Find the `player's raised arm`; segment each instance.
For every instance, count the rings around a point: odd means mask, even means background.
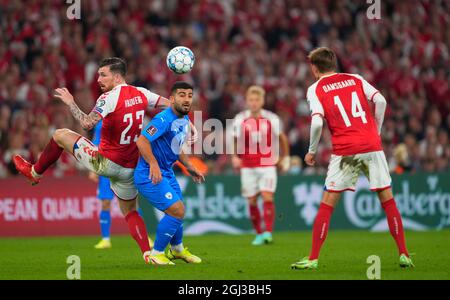
[[[80,122],[82,128],[86,130],[90,130],[95,127],[95,125],[102,119],[99,115],[93,111],[88,115],[83,112],[78,106],[75,101],[72,95],[67,88],[56,88],[54,96],[59,99],[64,103],[69,106],[70,111],[75,119]]]
[[[138,90],[144,94],[148,101],[148,105],[147,109],[149,110],[156,109],[164,109],[170,106],[170,100],[155,93],[154,93],[147,89],[142,87],[137,87]]]
[[[166,108],[170,106],[170,100],[164,97],[160,96],[160,100],[159,101],[155,107],[155,108],[160,109],[161,109],[161,110]]]

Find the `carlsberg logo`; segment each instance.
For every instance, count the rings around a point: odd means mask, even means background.
[[[439,185],[439,176],[427,176],[425,182],[421,181],[422,186],[418,187],[412,184],[409,180],[404,180],[394,183],[394,197],[403,219],[405,229],[418,230],[439,229],[450,226],[450,194],[445,187]],[[363,229],[369,229],[373,231],[388,231],[388,226],[384,212],[380,204],[376,193],[370,191],[369,183],[366,178],[362,177],[358,181],[356,188],[356,192],[347,192],[342,194],[341,202],[337,208],[339,211],[343,207],[348,224]],[[320,203],[323,191],[323,186],[316,183],[303,183],[293,187],[293,193],[296,205],[301,207],[299,217],[304,220],[306,225],[312,226]],[[421,187],[420,192],[415,192],[414,190]]]
[[[239,195],[231,195],[227,194],[223,183],[216,183],[209,186],[209,192],[206,184],[195,185],[195,193],[190,195],[185,195],[184,200],[186,204],[184,233],[187,235],[199,235],[210,232],[218,232],[232,234],[240,234],[248,232],[248,212],[247,201]],[[188,178],[179,177],[178,180],[183,193],[188,185]],[[158,219],[162,216],[158,214]]]
[[[408,229],[417,230],[440,229],[446,226],[450,225],[450,193],[444,191],[440,188],[438,188],[439,178],[435,176],[429,176],[426,181],[429,192],[416,193],[412,191],[410,182],[405,180],[398,184],[394,188],[394,196],[399,210],[403,218],[404,227]],[[344,198],[345,211],[350,222],[354,225],[360,228],[369,228],[375,231],[384,231],[388,229],[384,212],[375,193],[368,192],[369,187],[367,180],[361,180],[356,190],[362,192],[351,193],[347,193]]]
[[[207,195],[207,185],[196,185],[196,194],[193,196],[185,196],[186,208],[185,217],[187,220],[197,218],[204,219],[216,219],[220,220],[235,219],[248,219],[248,209],[246,200],[239,195],[227,195],[226,193],[224,184],[220,183],[216,183],[213,187],[214,187],[213,193]]]

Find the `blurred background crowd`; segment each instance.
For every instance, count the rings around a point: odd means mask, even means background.
[[[309,111],[305,96],[307,89],[313,82],[306,56],[316,46],[329,46],[337,52],[341,71],[360,74],[379,89],[389,102],[382,133],[384,145],[392,173],[425,171],[434,172],[449,170],[450,87],[450,0],[381,0],[381,20],[369,20],[366,15],[369,4],[364,0],[221,0],[81,1],[81,20],[69,20],[66,13],[70,5],[58,0],[40,1],[0,0],[0,178],[16,174],[10,158],[16,152],[34,161],[56,128],[68,128],[88,136],[77,124],[66,107],[53,98],[54,88],[67,86],[81,108],[88,114],[100,92],[96,82],[97,63],[106,56],[125,57],[129,68],[127,80],[129,84],[146,87],[157,93],[167,96],[172,82],[181,79],[194,83],[196,90],[194,110],[203,111],[202,119],[219,118],[223,123],[245,108],[244,94],[248,85],[261,84],[267,91],[266,108],[275,112],[282,118],[293,156],[291,174],[324,173],[331,151],[329,133],[325,130],[319,149],[318,168],[306,168],[301,164],[309,143]],[[166,66],[165,60],[168,50],[177,45],[189,46],[196,55],[196,64],[192,72],[180,78],[171,73]],[[203,156],[212,174],[232,173],[230,157],[226,155]],[[66,154],[52,171],[55,176],[69,175],[79,172],[73,158]]]

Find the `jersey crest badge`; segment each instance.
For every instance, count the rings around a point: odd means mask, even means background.
[[[152,136],[155,134],[157,134],[155,133],[159,130],[155,127],[153,126],[151,126],[147,129],[147,133]]]

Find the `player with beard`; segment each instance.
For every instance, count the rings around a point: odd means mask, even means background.
[[[189,119],[187,115],[191,109],[193,94],[193,87],[185,82],[176,82],[173,86],[170,98],[171,106],[154,117],[143,131],[137,142],[141,156],[135,171],[135,184],[140,194],[156,208],[165,214],[157,226],[155,243],[149,259],[152,264],[159,265],[174,265],[173,260],[178,258],[190,263],[200,263],[202,259],[190,253],[182,244],[183,233],[183,221],[185,210],[180,187],[176,179],[172,166],[178,159],[187,168],[196,184],[204,181],[204,176],[191,163],[188,156],[183,153],[182,149],[189,131]],[[167,255],[164,252],[169,242],[171,246]]]
[[[144,222],[136,210],[136,203],[137,191],[134,185],[133,178],[134,171],[139,155],[136,143],[140,134],[145,113],[147,109],[165,108],[170,104],[169,100],[158,95],[144,88],[128,85],[125,81],[127,69],[125,61],[120,58],[105,58],[99,65],[98,74],[98,83],[103,93],[98,99],[92,111],[88,115],[81,111],[70,92],[65,88],[57,88],[55,96],[68,106],[73,116],[85,130],[92,130],[97,123],[103,120],[102,133],[99,147],[95,146],[91,141],[79,134],[68,129],[59,129],[54,132],[53,136],[34,165],[17,155],[13,156],[13,161],[18,171],[30,180],[33,185],[38,184],[45,171],[58,160],[62,153],[66,151],[74,156],[76,160],[92,172],[110,178],[112,191],[116,194],[122,212],[128,225],[130,233],[139,246],[143,254],[143,258],[147,262],[151,250]]]

